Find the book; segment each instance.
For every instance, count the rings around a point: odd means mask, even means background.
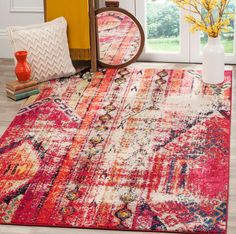
[[[34,89],[36,90],[33,90],[26,92],[14,95],[11,93],[7,92],[7,96],[12,99],[16,101],[26,98],[39,93],[39,89]]]
[[[6,88],[11,90],[15,92],[16,91],[27,88],[33,86],[37,85],[37,82],[33,80],[27,81],[29,82],[21,83],[20,82],[16,80],[11,82],[10,82],[6,84]]]
[[[37,89],[40,87],[37,85],[34,86],[31,86],[27,88],[22,89],[14,91],[8,88],[6,88],[6,91],[12,94],[13,95],[22,93]]]

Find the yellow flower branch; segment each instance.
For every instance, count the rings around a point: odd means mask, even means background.
[[[218,37],[222,31],[226,31],[228,26],[230,25],[230,20],[232,20],[234,16],[234,12],[229,12],[228,7],[231,0],[172,0],[175,4],[186,11],[192,13],[185,16],[186,21],[192,24],[191,31],[202,31],[206,33],[211,37]]]

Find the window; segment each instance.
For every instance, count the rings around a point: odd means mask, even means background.
[[[201,55],[202,49],[207,42],[207,35],[201,32],[193,33],[189,33],[189,25],[185,22],[184,17],[185,12],[176,7],[170,0],[136,0],[136,16],[140,21],[144,28],[146,39],[145,48],[140,60],[147,61],[179,62],[201,62]],[[221,35],[221,41],[224,46],[226,55],[226,63],[236,63],[235,42],[234,20],[233,19],[229,27],[229,32],[223,32]],[[228,7],[234,10],[236,4],[232,1]]]

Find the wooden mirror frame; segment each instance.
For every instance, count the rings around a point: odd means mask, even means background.
[[[97,70],[97,47],[96,30],[96,19],[95,14],[96,4],[96,0],[88,0],[89,2],[89,9],[90,27],[90,46],[91,66],[91,70],[92,72],[96,72]]]
[[[143,50],[145,42],[145,36],[144,31],[140,23],[135,16],[134,16],[129,12],[122,8],[110,6],[109,7],[105,7],[95,10],[95,32],[97,36],[96,41],[97,45],[96,52],[97,50],[97,54],[96,57],[99,65],[106,68],[122,68],[127,66],[137,61],[138,58],[141,54]],[[140,45],[138,50],[135,56],[133,57],[128,61],[124,63],[116,65],[113,65],[104,63],[98,59],[99,57],[99,42],[98,33],[97,18],[96,16],[101,13],[106,12],[108,12],[111,11],[119,12],[129,17],[134,21],[138,28],[140,33]]]

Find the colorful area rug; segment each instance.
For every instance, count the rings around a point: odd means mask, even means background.
[[[231,71],[225,72],[225,82],[221,85],[203,85],[200,72],[191,70],[164,70],[129,68],[119,70],[109,70],[95,74],[91,82],[76,77],[48,82],[41,87],[41,94],[29,100],[16,117],[0,140],[0,224],[11,224],[126,230],[181,232],[226,233],[229,175],[230,123]]]
[[[138,28],[135,22],[131,18],[127,16],[122,13],[113,11],[104,12],[97,15],[98,34],[99,46],[99,60],[106,64],[115,65],[122,64],[131,60],[137,53],[139,49],[141,42],[141,36]]]

